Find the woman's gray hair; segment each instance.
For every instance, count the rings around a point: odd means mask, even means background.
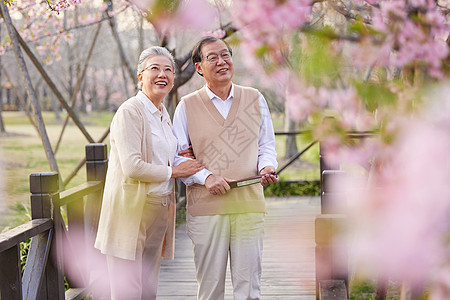
[[[171,62],[172,66],[175,71],[175,60],[173,56],[168,49],[158,46],[153,46],[144,50],[143,50],[139,57],[139,59],[137,67],[137,75],[141,74],[144,70],[147,59],[152,56],[158,55],[162,55],[168,57]],[[138,89],[141,90],[142,88],[142,83],[138,81]]]

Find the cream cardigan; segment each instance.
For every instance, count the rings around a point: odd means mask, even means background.
[[[162,182],[168,177],[168,166],[152,165],[152,138],[151,129],[143,108],[135,96],[126,101],[120,106],[111,123],[110,140],[111,148],[99,224],[95,245],[102,253],[125,259],[134,260],[136,255],[137,240],[142,213],[148,189],[148,182]],[[173,260],[174,229],[169,227],[165,237],[164,258]]]

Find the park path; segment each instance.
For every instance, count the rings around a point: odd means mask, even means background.
[[[269,300],[315,300],[315,264],[314,219],[320,212],[320,197],[280,197],[278,198],[267,198],[267,211],[265,227],[262,280],[262,299]],[[197,287],[191,242],[185,231],[184,223],[176,229],[175,260],[162,262],[158,292],[158,300],[196,300]],[[228,270],[225,300],[232,300],[232,287]]]

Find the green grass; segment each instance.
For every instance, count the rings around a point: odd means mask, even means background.
[[[377,284],[376,280],[363,277],[356,273],[351,283],[351,287],[350,300],[374,300],[376,291]],[[386,297],[387,300],[400,300],[401,283],[394,281],[389,281],[388,286]],[[424,295],[418,299],[422,300],[426,300],[427,298],[426,292]]]
[[[0,201],[7,207],[8,212],[1,212],[0,225],[0,231],[6,227],[13,227],[23,223],[28,220],[25,216],[22,207],[29,209],[30,203],[29,180],[30,174],[38,172],[47,172],[51,170],[42,146],[42,142],[35,129],[29,122],[24,112],[3,112],[2,114],[7,134],[0,135],[0,158],[4,180],[3,184],[6,194]],[[62,139],[60,147],[55,155],[60,173],[63,180],[73,171],[75,167],[85,156],[85,145],[89,143],[73,123],[69,122]],[[94,140],[98,140],[108,127],[113,115],[112,113],[101,113],[82,117],[87,130]],[[54,149],[61,131],[63,121],[58,122],[52,112],[44,112],[43,117],[46,124],[46,132]],[[86,171],[84,166],[66,188],[77,186],[86,180]],[[66,115],[60,114],[63,119]],[[105,142],[109,142],[108,137]]]
[[[279,196],[277,197],[294,196],[319,196],[320,192],[320,186],[319,181],[311,181],[296,183],[285,183],[281,181],[277,183],[269,185],[264,187],[264,195],[267,197],[272,197]]]

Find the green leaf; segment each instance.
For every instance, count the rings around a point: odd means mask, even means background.
[[[394,105],[397,101],[397,96],[384,85],[379,84],[371,82],[355,82],[355,86],[359,95],[363,101],[367,109],[372,112],[376,110],[378,107],[383,106]]]
[[[157,17],[168,14],[173,14],[177,9],[179,5],[179,0],[156,0],[153,4],[151,11],[153,15]]]

